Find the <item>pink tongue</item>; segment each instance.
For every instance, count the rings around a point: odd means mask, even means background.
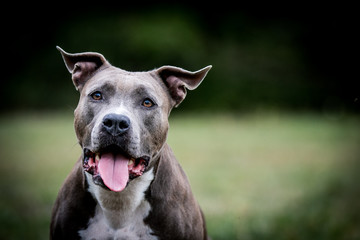
[[[102,179],[104,183],[110,190],[118,192],[122,191],[126,186],[129,178],[128,165],[128,159],[121,155],[115,155],[111,153],[107,153],[102,155],[98,165],[98,169]]]

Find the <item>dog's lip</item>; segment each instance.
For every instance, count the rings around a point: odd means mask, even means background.
[[[83,148],[84,156],[88,156],[91,157],[97,155],[101,155],[105,153],[119,153],[123,155],[128,158],[132,158],[132,156],[125,151],[119,146],[115,145],[109,145],[104,147],[103,147],[93,150],[89,148]]]
[[[149,163],[150,159],[148,156],[134,157],[124,151],[119,147],[115,145],[111,145],[92,152],[89,148],[83,148],[83,165],[84,171],[89,173],[92,175],[94,183],[103,187],[110,190],[104,183],[103,179],[98,169],[98,165],[101,160],[101,156],[110,153],[114,155],[121,155],[128,160],[128,167],[129,181],[133,179],[142,175],[145,171]]]
[[[136,162],[142,160],[147,168],[148,165],[150,160],[150,157],[146,155],[140,156],[141,157],[132,156],[128,153],[126,152],[120,147],[116,145],[110,145],[103,148],[98,149],[93,151],[88,148],[84,148],[83,150],[84,154],[84,158],[88,157],[92,157],[97,158],[106,153],[120,154],[129,159]]]

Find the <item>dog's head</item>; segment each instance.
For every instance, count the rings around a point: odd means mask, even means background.
[[[67,68],[72,75],[72,79],[76,88],[80,93],[80,99],[75,112],[75,129],[78,140],[83,150],[83,169],[92,175],[94,183],[114,191],[122,191],[132,179],[140,176],[153,166],[166,140],[168,128],[168,117],[172,108],[176,107],[182,102],[186,95],[186,89],[193,90],[201,83],[211,66],[206,67],[196,72],[191,72],[174,66],[164,66],[148,72],[128,72],[113,66],[99,53],[90,52],[71,54],[67,53],[58,47]]]

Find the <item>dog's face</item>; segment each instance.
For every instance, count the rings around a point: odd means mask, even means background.
[[[211,67],[205,68],[196,72],[190,72],[176,67],[166,66],[147,72],[128,72],[110,65],[102,55],[97,53],[89,53],[69,54],[60,49],[68,70],[72,73],[72,78],[75,86],[80,92],[81,96],[75,112],[75,128],[78,140],[83,150],[83,170],[90,173],[95,184],[114,191],[122,191],[132,179],[139,177],[146,171],[156,164],[156,160],[166,140],[168,128],[168,117],[172,108],[178,106],[185,97],[186,89],[194,89],[199,85]]]
[[[128,181],[143,174],[152,159],[156,158],[166,139],[168,127],[168,116],[171,106],[164,85],[146,73],[129,73],[113,67],[108,67],[95,75],[82,87],[80,100],[75,112],[75,129],[80,143],[84,151],[84,168],[93,175],[94,181],[99,184],[104,184],[113,191],[120,191],[124,189]]]

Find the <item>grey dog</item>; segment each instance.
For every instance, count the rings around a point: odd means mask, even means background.
[[[204,217],[200,208],[192,193],[187,177],[166,141],[169,126],[168,117],[172,109],[180,104],[184,100],[187,90],[194,90],[202,81],[212,66],[193,72],[172,66],[164,66],[148,72],[129,72],[113,66],[101,54],[93,52],[70,54],[57,47],[63,57],[66,67],[72,75],[72,80],[76,88],[80,93],[80,99],[76,109],[74,123],[77,138],[82,149],[82,154],[60,190],[53,208],[50,233],[51,239],[192,239],[208,239]]]

